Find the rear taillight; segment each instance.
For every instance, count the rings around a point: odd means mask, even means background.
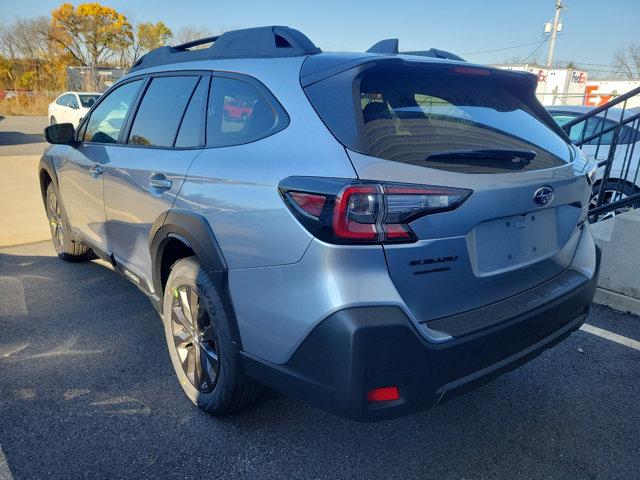
[[[414,242],[417,238],[408,224],[412,221],[425,215],[455,209],[465,201],[472,192],[466,189],[444,187],[331,179],[303,177],[291,177],[282,181],[279,187],[284,200],[298,219],[312,234],[325,241],[333,243],[391,243]]]

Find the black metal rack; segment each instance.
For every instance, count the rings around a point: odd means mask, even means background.
[[[226,58],[261,58],[302,56],[321,52],[309,38],[297,30],[284,26],[267,26],[230,31],[218,36],[207,37],[189,42],[176,46],[164,46],[153,50],[140,58],[133,66],[131,71],[140,70],[165,64],[190,61],[219,59]],[[210,47],[192,50],[191,48],[211,43]]]
[[[230,58],[267,58],[303,56],[322,52],[308,37],[299,31],[285,26],[267,26],[230,31],[218,36],[206,37],[175,46],[164,46],[151,51],[136,61],[130,71],[135,71],[166,64],[191,61]],[[433,48],[423,51],[398,52],[398,39],[387,39],[379,42],[366,51],[372,53],[395,55],[400,53],[404,54],[462,61],[466,61],[457,55],[446,51]],[[192,48],[209,44],[208,48],[194,49]]]

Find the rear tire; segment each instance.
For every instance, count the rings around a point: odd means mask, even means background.
[[[253,405],[261,398],[264,387],[247,378],[243,370],[240,357],[233,339],[231,327],[212,277],[196,257],[189,257],[175,262],[168,279],[164,293],[163,320],[167,344],[172,364],[182,387],[189,399],[201,409],[213,415],[224,416],[243,410]]]
[[[85,245],[74,237],[71,232],[68,220],[61,206],[59,193],[53,182],[48,185],[46,192],[46,211],[53,243],[55,249],[58,256],[65,261],[75,262],[89,259],[92,255],[92,251]]]
[[[51,116],[50,119],[50,125],[55,125],[57,124],[57,120],[56,120],[55,116]]]

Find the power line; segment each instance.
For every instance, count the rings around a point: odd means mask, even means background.
[[[532,42],[516,45],[500,48],[488,50],[481,51],[467,52],[463,52],[462,55],[466,55],[479,54],[488,53],[507,50],[521,47],[526,46],[534,45],[539,43],[537,40],[536,42]]]
[[[551,36],[552,35],[547,35],[542,41],[538,43],[537,47],[532,50],[527,57],[524,58],[523,63],[526,63],[529,59],[529,58],[533,57],[540,48],[543,45],[548,41]]]

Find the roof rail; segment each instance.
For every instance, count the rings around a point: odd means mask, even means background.
[[[230,31],[219,35],[196,40],[176,46],[164,46],[150,51],[135,62],[130,71],[134,71],[166,64],[190,61],[205,60],[225,58],[258,58],[303,56],[317,53],[321,51],[309,38],[299,31],[285,26],[267,26]],[[190,48],[210,43],[212,44],[207,48],[190,50]]]
[[[435,58],[449,59],[459,61],[466,61],[465,59],[453,53],[442,50],[433,48],[423,51],[415,51],[399,52],[398,48],[399,44],[399,40],[394,38],[392,39],[387,39],[379,41],[366,51],[367,53],[388,54],[393,54],[391,55],[399,54],[430,57]]]

